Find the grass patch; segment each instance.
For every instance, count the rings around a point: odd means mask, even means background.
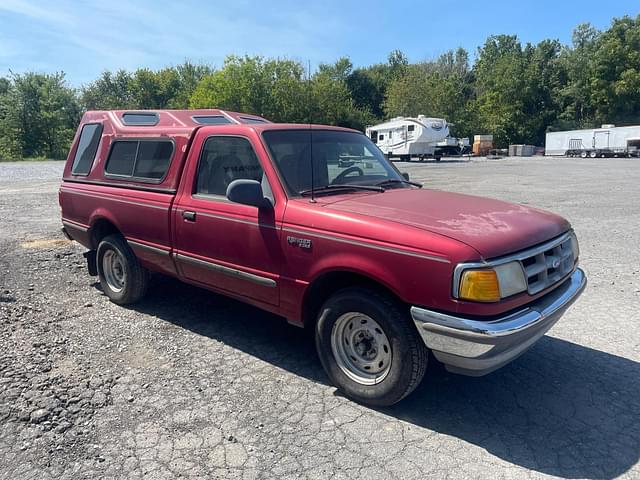
[[[37,240],[21,243],[20,246],[25,249],[33,249],[56,248],[63,247],[69,245],[72,241],[65,239],[40,239],[42,240]]]

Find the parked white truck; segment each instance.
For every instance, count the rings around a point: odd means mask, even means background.
[[[414,157],[422,159],[426,157],[432,157],[439,161],[442,156],[448,154],[463,154],[469,147],[469,139],[455,139],[449,136],[449,125],[445,119],[427,117],[420,114],[417,118],[407,117],[397,117],[378,125],[371,126],[366,129],[366,134],[381,150],[387,158],[397,157],[407,161]]]
[[[585,158],[631,156],[640,156],[640,126],[617,127],[606,124],[598,129],[587,129],[546,133],[545,156],[565,156]]]

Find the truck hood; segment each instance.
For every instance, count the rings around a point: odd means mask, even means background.
[[[421,229],[460,241],[472,247],[485,259],[497,257],[541,243],[559,235],[570,229],[570,225],[564,218],[548,212],[518,204],[487,198],[427,189],[395,189],[380,193],[334,197],[325,197],[327,209],[369,216]]]

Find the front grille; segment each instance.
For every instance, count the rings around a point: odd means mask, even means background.
[[[562,237],[555,242],[550,242],[549,247],[542,250],[535,248],[535,253],[520,259],[527,278],[528,293],[532,295],[536,294],[561,280],[573,271],[575,264],[574,255],[572,249],[572,237],[567,235]]]

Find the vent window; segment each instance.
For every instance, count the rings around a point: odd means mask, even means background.
[[[222,115],[198,115],[191,118],[197,123],[207,125],[215,125],[228,124],[232,123],[228,118]]]
[[[253,117],[249,117],[241,116],[240,119],[243,123],[248,124],[256,124],[269,123],[265,120],[260,118]]]
[[[128,126],[152,126],[157,125],[159,121],[159,117],[157,113],[151,112],[130,112],[122,114],[123,123]]]
[[[85,124],[82,129],[78,143],[78,145],[72,166],[72,175],[88,175],[96,155],[97,150],[101,137],[103,129],[102,124]]]

